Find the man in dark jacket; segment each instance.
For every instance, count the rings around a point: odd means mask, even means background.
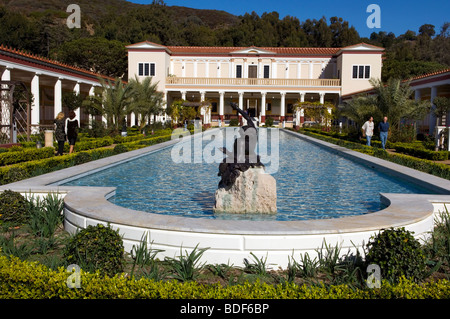
[[[380,132],[380,138],[383,150],[385,147],[387,140],[389,128],[389,123],[387,122],[387,118],[385,115],[382,122],[380,122],[378,127]]]

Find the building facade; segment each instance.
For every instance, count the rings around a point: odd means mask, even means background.
[[[94,94],[94,88],[100,86],[100,78],[106,79],[112,79],[99,74],[35,55],[0,45],[0,81],[20,81],[27,87],[32,96],[30,119],[32,133],[35,133],[42,129],[53,128],[53,121],[58,113],[62,111],[68,116],[68,109],[64,107],[62,102],[63,92],[68,92],[72,91],[85,97]],[[86,125],[89,120],[89,115],[79,108],[75,111],[82,125]],[[101,120],[101,117],[96,120]]]
[[[166,46],[146,41],[127,46],[128,54],[128,73],[129,79],[137,77],[139,80],[150,75],[158,84],[158,90],[164,92],[167,105],[178,99],[200,103],[208,100],[210,107],[201,107],[202,123],[222,126],[225,122],[239,116],[230,108],[230,102],[235,102],[251,116],[259,120],[261,124],[265,123],[266,118],[270,117],[283,126],[300,125],[304,120],[304,110],[295,111],[294,103],[307,101],[338,104],[342,95],[371,88],[369,78],[381,78],[383,48],[363,43],[342,48],[302,48],[254,47],[200,47]]]

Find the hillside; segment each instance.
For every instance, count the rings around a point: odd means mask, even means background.
[[[123,0],[26,0],[0,0],[0,43],[84,68],[94,70],[110,76],[127,76],[127,58],[125,45],[146,40],[165,45],[192,46],[250,46],[273,47],[343,47],[362,42],[384,47],[386,51],[383,69],[383,81],[390,77],[406,78],[450,67],[450,22],[440,26],[425,24],[416,31],[409,30],[401,35],[382,31],[372,33],[370,38],[362,38],[351,24],[339,17],[300,20],[291,16],[280,18],[276,11],[264,13],[260,16],[254,12],[238,16],[220,10],[206,10],[175,6],[168,6],[161,0],[156,0],[151,4],[145,5],[133,3]],[[66,26],[67,6],[74,2],[81,6],[81,29],[70,29]]]
[[[88,21],[99,21],[106,16],[110,14],[121,16],[129,14],[132,10],[141,10],[149,7],[152,5],[146,5],[138,4],[123,0],[79,0],[75,1],[71,0],[41,0],[37,1],[31,0],[0,0],[0,6],[4,6],[9,10],[22,13],[28,16],[36,16],[40,14],[50,13],[56,16],[66,16],[65,12],[68,5],[74,3],[78,4],[81,8],[82,18]],[[224,11],[216,10],[208,10],[198,9],[176,6],[167,6],[167,8],[175,20],[182,20],[188,17],[194,17],[198,18],[205,24],[212,28],[227,25],[232,25],[238,21],[238,17]]]

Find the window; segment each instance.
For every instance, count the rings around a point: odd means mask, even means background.
[[[352,71],[352,78],[355,79],[369,79],[370,77],[370,66],[368,65],[354,65]]]
[[[365,77],[366,79],[370,78],[370,66],[365,66]]]
[[[264,78],[269,78],[270,72],[270,66],[268,65],[264,65]]]
[[[155,63],[139,63],[138,66],[138,75],[141,76],[155,76]]]
[[[242,78],[242,65],[236,65],[236,78]]]
[[[213,113],[217,113],[217,102],[212,102],[211,105],[212,106],[211,111]]]
[[[248,78],[257,78],[257,66],[255,65],[250,65],[248,68]]]

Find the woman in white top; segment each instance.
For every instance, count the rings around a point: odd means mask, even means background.
[[[66,135],[69,142],[70,149],[69,150],[69,154],[73,153],[75,143],[76,143],[79,126],[78,120],[76,119],[75,118],[76,114],[74,111],[70,111],[68,119],[67,119],[65,127],[66,131]]]

